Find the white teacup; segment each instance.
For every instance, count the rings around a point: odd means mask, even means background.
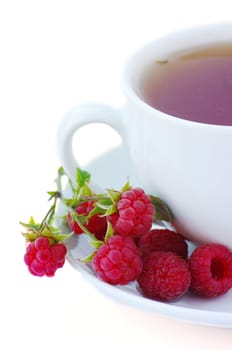
[[[189,239],[199,243],[208,242],[219,242],[232,248],[232,126],[213,125],[189,121],[168,115],[150,106],[144,102],[137,92],[142,74],[151,61],[165,59],[174,52],[220,42],[232,42],[232,23],[221,23],[188,29],[167,35],[158,39],[139,50],[128,60],[125,67],[123,87],[126,100],[125,106],[120,110],[100,104],[86,104],[75,108],[65,115],[58,128],[58,152],[62,165],[69,176],[73,179],[78,164],[74,156],[72,146],[73,136],[77,129],[86,124],[96,122],[106,123],[115,129],[121,136],[125,147],[128,147],[141,184],[147,193],[159,196],[169,205],[174,215],[176,226],[179,232]]]

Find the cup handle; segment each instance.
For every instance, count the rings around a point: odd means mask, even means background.
[[[125,139],[125,130],[123,127],[123,120],[121,111],[107,105],[96,103],[86,104],[80,105],[74,108],[65,114],[58,127],[57,138],[57,151],[62,165],[66,173],[72,181],[75,181],[76,170],[79,166],[78,161],[74,155],[73,148],[73,139],[74,135],[79,128],[85,125],[96,122],[107,124],[117,131],[121,137],[123,142]],[[91,181],[90,186],[96,192],[100,190],[98,185]]]

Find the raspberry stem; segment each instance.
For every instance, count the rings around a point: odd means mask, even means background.
[[[44,217],[40,225],[40,229],[41,231],[46,223],[51,224],[51,223],[53,219],[56,207],[57,202],[57,198],[55,198],[54,203],[50,208]]]
[[[103,243],[103,242],[98,240],[82,223],[79,217],[79,216],[74,213],[75,220],[76,220],[79,226],[89,239],[90,241],[91,246],[95,248],[99,248]]]

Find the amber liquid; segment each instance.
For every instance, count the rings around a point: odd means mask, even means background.
[[[154,65],[150,67],[145,73],[141,86],[142,96],[145,101],[153,107],[170,115],[188,120],[219,125],[232,125],[232,44],[225,44],[208,47],[190,52],[176,54],[163,61],[154,61]]]

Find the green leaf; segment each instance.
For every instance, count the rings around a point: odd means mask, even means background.
[[[76,182],[78,186],[78,187],[82,187],[85,183],[90,181],[90,173],[86,171],[82,170],[79,168],[77,168],[76,173]]]
[[[166,221],[172,223],[174,217],[170,209],[166,203],[158,197],[154,196],[151,195],[150,197],[151,201],[155,208],[154,222],[161,220],[162,221]]]

